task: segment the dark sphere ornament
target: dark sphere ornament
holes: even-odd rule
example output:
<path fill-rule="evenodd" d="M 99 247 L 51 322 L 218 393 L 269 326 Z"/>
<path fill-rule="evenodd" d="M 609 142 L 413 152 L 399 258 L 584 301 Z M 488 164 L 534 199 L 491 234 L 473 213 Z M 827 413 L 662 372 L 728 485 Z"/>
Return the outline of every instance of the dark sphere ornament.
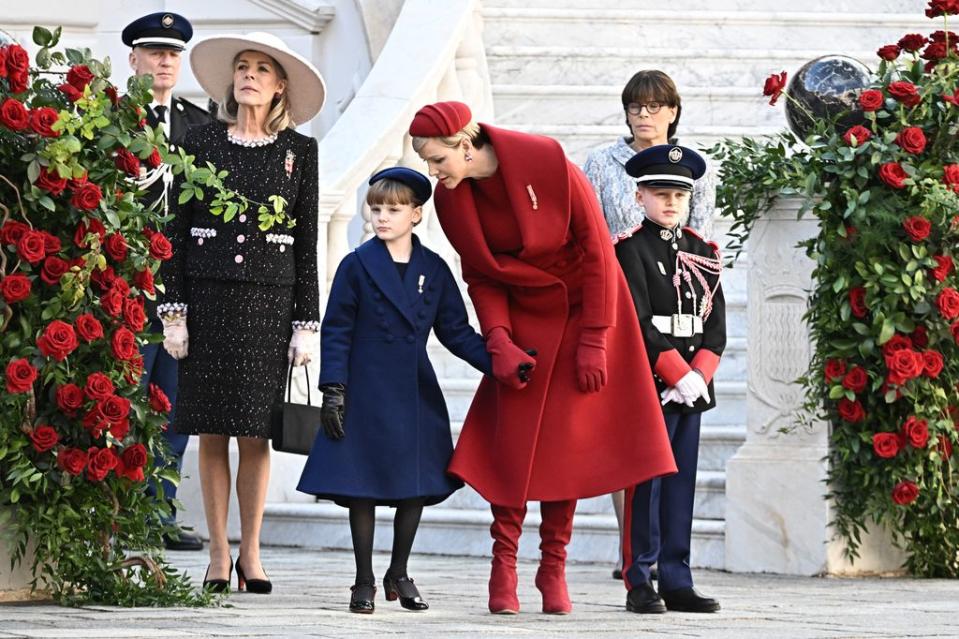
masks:
<path fill-rule="evenodd" d="M 803 141 L 813 131 L 814 121 L 795 104 L 793 100 L 803 106 L 817 120 L 832 120 L 844 112 L 849 112 L 836 123 L 840 133 L 853 126 L 865 122 L 865 117 L 858 99 L 862 91 L 870 86 L 872 73 L 866 65 L 851 57 L 840 55 L 828 55 L 808 61 L 790 80 L 787 91 L 792 100 L 786 100 L 786 115 L 789 128 Z"/>

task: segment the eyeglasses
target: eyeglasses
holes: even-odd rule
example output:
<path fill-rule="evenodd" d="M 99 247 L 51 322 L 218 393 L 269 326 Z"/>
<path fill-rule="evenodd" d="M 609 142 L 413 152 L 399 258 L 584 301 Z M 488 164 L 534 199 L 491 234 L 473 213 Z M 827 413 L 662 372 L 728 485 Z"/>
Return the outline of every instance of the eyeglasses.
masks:
<path fill-rule="evenodd" d="M 635 103 L 629 103 L 626 108 L 627 112 L 633 115 L 638 115 L 642 112 L 643 106 L 651 116 L 659 112 L 664 105 L 662 103 L 653 101 L 645 104 Z"/>

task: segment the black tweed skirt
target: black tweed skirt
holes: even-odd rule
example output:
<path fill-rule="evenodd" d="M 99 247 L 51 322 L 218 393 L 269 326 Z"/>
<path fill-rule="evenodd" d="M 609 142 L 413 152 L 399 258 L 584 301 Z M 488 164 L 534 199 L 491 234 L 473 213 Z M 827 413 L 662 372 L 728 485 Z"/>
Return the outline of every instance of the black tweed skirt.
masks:
<path fill-rule="evenodd" d="M 188 356 L 178 363 L 178 392 L 174 420 L 175 431 L 182 434 L 212 434 L 261 438 L 270 438 L 272 412 L 283 397 L 288 367 L 288 348 L 292 333 L 293 287 L 229 281 L 192 279 L 189 283 L 189 302 L 187 320 L 189 337 Z"/>

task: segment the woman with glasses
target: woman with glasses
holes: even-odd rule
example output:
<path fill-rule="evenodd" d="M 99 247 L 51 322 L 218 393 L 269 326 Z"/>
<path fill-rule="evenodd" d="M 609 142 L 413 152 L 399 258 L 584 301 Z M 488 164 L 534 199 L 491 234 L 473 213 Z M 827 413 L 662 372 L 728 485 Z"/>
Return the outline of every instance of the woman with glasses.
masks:
<path fill-rule="evenodd" d="M 644 208 L 637 200 L 636 180 L 627 174 L 625 164 L 640 151 L 659 145 L 676 144 L 675 137 L 682 109 L 680 96 L 672 79 L 660 70 L 644 70 L 636 73 L 625 85 L 621 97 L 629 134 L 606 146 L 593 150 L 588 156 L 584 166 L 584 171 L 597 193 L 612 238 L 631 233 L 645 220 Z M 707 159 L 707 169 L 703 176 L 694 182 L 689 205 L 689 217 L 681 225 L 690 227 L 706 240 L 710 239 L 715 206 L 715 186 Z M 622 543 L 623 523 L 623 491 L 612 494 Z M 615 579 L 622 579 L 621 567 L 612 572 Z M 620 552 L 619 567 L 623 560 Z"/>

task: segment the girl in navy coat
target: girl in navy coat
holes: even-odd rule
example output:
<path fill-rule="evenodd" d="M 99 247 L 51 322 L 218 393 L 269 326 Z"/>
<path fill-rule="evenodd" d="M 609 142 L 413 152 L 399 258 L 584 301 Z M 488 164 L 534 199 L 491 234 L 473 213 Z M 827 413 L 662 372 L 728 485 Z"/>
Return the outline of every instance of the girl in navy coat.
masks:
<path fill-rule="evenodd" d="M 484 340 L 469 324 L 465 306 L 451 271 L 441 257 L 423 246 L 412 232 L 432 191 L 428 178 L 410 169 L 395 166 L 372 175 L 367 198 L 376 235 L 342 260 L 335 275 L 321 331 L 321 389 L 323 393 L 322 421 L 326 437 L 317 437 L 297 489 L 348 507 L 357 570 L 350 603 L 351 612 L 373 613 L 375 590 L 372 562 L 375 505 L 395 506 L 393 553 L 383 584 L 387 600 L 399 598 L 402 607 L 416 611 L 428 608 L 407 573 L 407 562 L 424 505 L 440 503 L 464 484 L 445 473 L 453 451 L 447 408 L 426 350 L 431 328 L 443 346 L 485 374 L 492 370 Z"/>

